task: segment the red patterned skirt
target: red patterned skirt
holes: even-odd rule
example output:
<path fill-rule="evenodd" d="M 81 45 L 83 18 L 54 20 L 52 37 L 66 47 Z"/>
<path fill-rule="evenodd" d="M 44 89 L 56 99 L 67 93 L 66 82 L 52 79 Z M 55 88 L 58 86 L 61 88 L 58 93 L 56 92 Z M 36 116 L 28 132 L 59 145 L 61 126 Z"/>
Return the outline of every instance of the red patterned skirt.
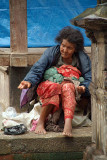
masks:
<path fill-rule="evenodd" d="M 41 104 L 42 102 L 42 107 L 46 106 L 50 104 L 54 105 L 55 106 L 53 112 L 57 111 L 59 108 L 61 102 L 62 106 L 62 107 L 64 111 L 64 115 L 65 119 L 68 118 L 69 118 L 73 119 L 75 107 L 76 106 L 75 93 L 75 88 L 74 84 L 68 81 L 64 81 L 60 84 L 52 82 L 47 80 L 48 81 L 41 82 L 38 87 L 37 89 L 37 93 L 40 98 Z"/>

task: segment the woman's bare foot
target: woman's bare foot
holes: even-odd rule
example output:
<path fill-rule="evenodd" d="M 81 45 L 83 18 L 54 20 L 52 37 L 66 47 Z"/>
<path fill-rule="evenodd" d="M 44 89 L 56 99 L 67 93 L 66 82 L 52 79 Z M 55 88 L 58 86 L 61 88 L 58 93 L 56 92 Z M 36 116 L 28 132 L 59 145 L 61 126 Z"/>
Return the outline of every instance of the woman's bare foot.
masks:
<path fill-rule="evenodd" d="M 41 112 L 39 120 L 36 127 L 35 132 L 37 134 L 46 134 L 46 131 L 44 126 L 46 118 L 49 114 L 53 108 L 53 105 L 47 105 L 49 106 L 45 106 L 41 108 Z"/>
<path fill-rule="evenodd" d="M 36 127 L 35 132 L 37 134 L 46 134 L 46 131 L 44 127 L 44 123 L 38 121 L 38 123 Z"/>
<path fill-rule="evenodd" d="M 68 118 L 66 118 L 65 121 L 64 130 L 62 134 L 65 136 L 72 137 L 72 119 Z"/>

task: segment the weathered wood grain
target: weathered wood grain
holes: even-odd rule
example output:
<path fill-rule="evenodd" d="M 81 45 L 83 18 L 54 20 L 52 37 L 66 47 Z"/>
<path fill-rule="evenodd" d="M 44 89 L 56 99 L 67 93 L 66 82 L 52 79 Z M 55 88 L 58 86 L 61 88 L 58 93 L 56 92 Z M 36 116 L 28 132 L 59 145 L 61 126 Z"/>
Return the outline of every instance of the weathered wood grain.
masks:
<path fill-rule="evenodd" d="M 10 41 L 11 47 L 11 51 L 15 53 L 26 53 L 28 49 L 27 48 L 27 1 L 25 0 L 9 0 L 10 14 L 10 37 L 11 43 Z"/>

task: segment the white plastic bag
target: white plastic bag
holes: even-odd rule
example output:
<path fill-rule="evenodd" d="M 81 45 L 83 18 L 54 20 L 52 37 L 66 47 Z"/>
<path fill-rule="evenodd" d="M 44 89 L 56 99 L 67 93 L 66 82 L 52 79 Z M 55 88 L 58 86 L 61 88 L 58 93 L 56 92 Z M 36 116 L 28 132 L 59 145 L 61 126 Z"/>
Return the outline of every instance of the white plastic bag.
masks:
<path fill-rule="evenodd" d="M 9 118 L 9 119 L 17 116 L 17 112 L 16 112 L 15 108 L 11 107 L 9 107 L 5 110 L 6 111 L 2 113 L 2 116 L 7 119 Z"/>
<path fill-rule="evenodd" d="M 31 123 L 31 122 L 34 118 L 35 120 L 38 119 L 39 119 L 40 115 L 40 110 L 41 108 L 40 103 L 36 103 L 38 104 L 35 104 L 33 109 L 32 109 L 30 113 L 17 113 L 15 109 L 16 108 L 10 107 L 8 107 L 5 112 L 2 113 L 2 117 L 5 119 L 2 121 L 3 126 L 6 127 L 11 127 L 16 125 L 23 124 L 29 129 L 30 129 Z"/>

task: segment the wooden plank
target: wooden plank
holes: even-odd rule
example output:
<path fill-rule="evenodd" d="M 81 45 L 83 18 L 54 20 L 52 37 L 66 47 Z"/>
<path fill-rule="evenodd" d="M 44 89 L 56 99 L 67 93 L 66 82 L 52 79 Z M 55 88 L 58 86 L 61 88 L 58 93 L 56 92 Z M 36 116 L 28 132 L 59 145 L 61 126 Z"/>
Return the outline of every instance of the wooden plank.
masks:
<path fill-rule="evenodd" d="M 19 52 L 15 53 L 16 52 L 10 52 L 10 48 L 0 48 L 0 66 L 11 66 L 22 67 L 31 66 L 40 59 L 41 56 L 47 48 L 28 48 L 28 53 L 22 53 L 20 54 Z M 85 47 L 85 49 L 88 55 L 91 56 L 91 47 Z"/>
<path fill-rule="evenodd" d="M 30 55 L 30 54 L 26 57 L 28 57 L 28 66 L 31 66 L 40 59 L 41 55 Z"/>
<path fill-rule="evenodd" d="M 10 41 L 11 47 L 11 51 L 15 53 L 26 53 L 27 51 L 27 0 L 9 0 L 10 14 L 10 35 L 11 43 Z"/>
<path fill-rule="evenodd" d="M 19 67 L 27 67 L 27 54 L 11 54 L 10 62 L 10 66 Z"/>
<path fill-rule="evenodd" d="M 10 55 L 5 55 L 7 54 L 3 55 L 0 55 L 0 66 L 10 66 Z"/>

